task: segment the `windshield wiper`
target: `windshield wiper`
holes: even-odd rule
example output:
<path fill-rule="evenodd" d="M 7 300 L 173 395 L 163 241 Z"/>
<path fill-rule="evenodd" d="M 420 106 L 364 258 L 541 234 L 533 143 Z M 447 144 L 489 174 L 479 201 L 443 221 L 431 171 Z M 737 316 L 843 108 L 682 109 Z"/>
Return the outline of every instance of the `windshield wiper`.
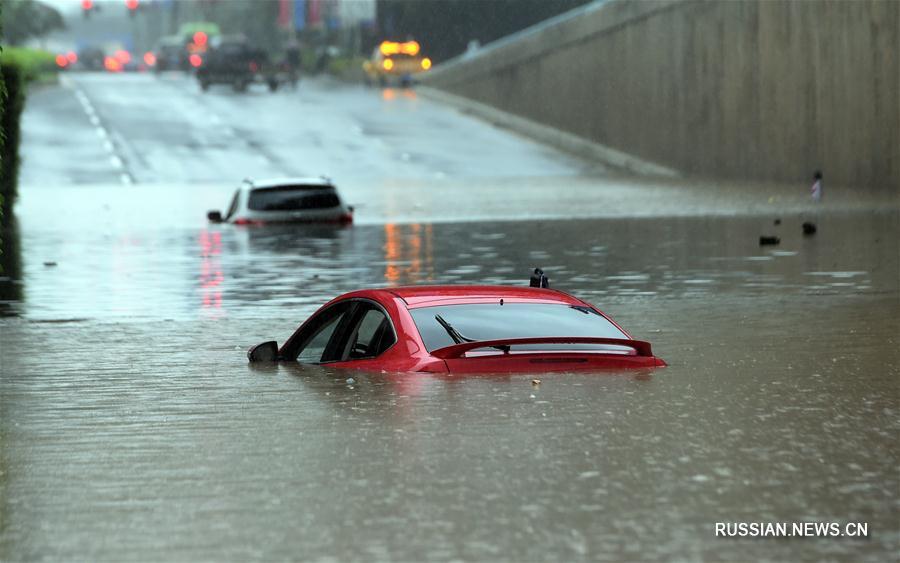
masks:
<path fill-rule="evenodd" d="M 454 342 L 456 344 L 460 344 L 470 342 L 476 342 L 476 340 L 464 336 L 460 333 L 448 322 L 439 315 L 435 315 L 435 319 L 445 330 Z M 491 348 L 497 349 L 507 353 L 510 351 L 510 346 L 501 345 L 499 346 L 491 346 Z"/>
<path fill-rule="evenodd" d="M 467 342 L 474 342 L 475 340 L 464 336 L 457 331 L 454 327 L 439 315 L 435 315 L 435 318 L 441 325 L 456 344 L 461 344 Z"/>

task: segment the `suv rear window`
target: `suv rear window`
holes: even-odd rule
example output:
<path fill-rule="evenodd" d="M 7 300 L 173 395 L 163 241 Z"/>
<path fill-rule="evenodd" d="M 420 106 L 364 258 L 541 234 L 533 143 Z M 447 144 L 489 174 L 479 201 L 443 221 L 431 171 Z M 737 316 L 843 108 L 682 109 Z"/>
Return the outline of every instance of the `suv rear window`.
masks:
<path fill-rule="evenodd" d="M 338 207 L 341 202 L 332 186 L 301 186 L 281 186 L 274 188 L 264 188 L 251 190 L 248 202 L 248 208 L 257 211 L 289 211 L 323 209 Z"/>
<path fill-rule="evenodd" d="M 586 307 L 560 304 L 510 303 L 502 305 L 498 304 L 467 304 L 417 308 L 409 310 L 429 351 L 453 345 L 454 341 L 448 332 L 435 317 L 439 316 L 464 337 L 476 340 L 537 337 L 594 337 L 627 338 L 625 334 L 604 317 Z M 609 348 L 603 345 L 581 345 L 565 344 L 565 349 L 586 349 Z M 530 345 L 520 349 L 545 349 L 560 346 Z"/>

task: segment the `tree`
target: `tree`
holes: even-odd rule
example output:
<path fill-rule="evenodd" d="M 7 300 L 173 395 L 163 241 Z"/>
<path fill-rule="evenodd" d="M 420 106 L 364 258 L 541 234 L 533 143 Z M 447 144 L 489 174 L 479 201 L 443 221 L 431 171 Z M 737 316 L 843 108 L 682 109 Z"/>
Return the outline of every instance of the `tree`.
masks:
<path fill-rule="evenodd" d="M 5 43 L 9 45 L 20 45 L 30 38 L 43 36 L 55 30 L 61 30 L 66 28 L 65 22 L 59 11 L 54 8 L 35 0 L 3 0 L 3 27 Z"/>

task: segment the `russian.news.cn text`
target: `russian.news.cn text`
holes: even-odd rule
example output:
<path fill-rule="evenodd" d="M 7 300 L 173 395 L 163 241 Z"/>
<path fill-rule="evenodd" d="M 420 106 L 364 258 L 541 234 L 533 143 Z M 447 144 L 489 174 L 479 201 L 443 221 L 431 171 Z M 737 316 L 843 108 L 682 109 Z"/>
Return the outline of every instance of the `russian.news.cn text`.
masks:
<path fill-rule="evenodd" d="M 838 537 L 859 538 L 868 537 L 868 523 L 852 522 L 843 524 L 835 522 L 716 522 L 715 526 L 715 537 L 754 538 L 778 537 L 793 538 L 820 538 L 825 537 L 834 538 Z"/>

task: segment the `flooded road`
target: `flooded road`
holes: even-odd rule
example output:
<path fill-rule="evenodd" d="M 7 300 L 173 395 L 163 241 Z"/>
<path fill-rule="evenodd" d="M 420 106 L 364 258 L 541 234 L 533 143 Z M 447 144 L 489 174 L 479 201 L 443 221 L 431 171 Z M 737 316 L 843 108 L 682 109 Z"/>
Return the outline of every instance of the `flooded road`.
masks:
<path fill-rule="evenodd" d="M 623 184 L 564 166 L 546 178 L 508 168 L 502 177 L 395 180 L 376 175 L 367 187 L 356 173 L 346 181 L 350 201 L 364 201 L 354 228 L 246 228 L 206 225 L 204 210 L 225 204 L 230 185 L 150 183 L 150 169 L 132 168 L 136 185 L 64 185 L 64 170 L 35 170 L 33 160 L 17 211 L 17 231 L 6 236 L 0 312 L 0 560 L 529 560 L 891 560 L 900 547 L 900 246 L 900 211 L 893 205 L 873 205 L 833 190 L 818 216 L 775 188 L 761 197 L 722 186 L 712 204 L 707 187 Z M 340 372 L 296 365 L 250 367 L 246 347 L 269 338 L 281 342 L 325 300 L 357 287 L 434 283 L 495 283 L 524 285 L 533 266 L 545 268 L 553 285 L 597 304 L 670 364 L 662 370 L 584 374 L 520 375 L 469 377 Z M 716 522 L 867 522 L 868 538 L 723 539 L 715 537 Z M 465 188 L 488 196 L 477 205 L 455 195 Z M 814 216 L 819 234 L 804 238 L 799 225 Z M 779 246 L 759 247 L 761 234 L 780 236 Z M 583 203 L 567 215 L 566 196 Z"/>
<path fill-rule="evenodd" d="M 758 218 L 614 220 L 374 225 L 332 230 L 209 228 L 53 237 L 22 234 L 26 256 L 56 259 L 56 267 L 25 259 L 17 318 L 2 319 L 2 555 L 4 559 L 322 559 L 467 560 L 693 559 L 744 560 L 748 558 L 883 560 L 898 547 L 898 431 L 900 427 L 897 212 L 827 217 L 816 238 L 786 235 L 776 251 L 757 247 Z M 381 374 L 350 374 L 297 366 L 251 368 L 245 361 L 246 346 L 271 337 L 282 341 L 318 305 L 341 291 L 369 285 L 476 282 L 525 284 L 524 265 L 543 265 L 556 286 L 597 303 L 671 364 L 665 369 L 643 372 L 544 375 L 538 388 L 530 375 L 462 378 Z M 828 521 L 869 523 L 869 539 L 726 540 L 714 538 L 714 523 L 738 521 Z M 780 228 L 800 233 L 791 219 Z"/>

